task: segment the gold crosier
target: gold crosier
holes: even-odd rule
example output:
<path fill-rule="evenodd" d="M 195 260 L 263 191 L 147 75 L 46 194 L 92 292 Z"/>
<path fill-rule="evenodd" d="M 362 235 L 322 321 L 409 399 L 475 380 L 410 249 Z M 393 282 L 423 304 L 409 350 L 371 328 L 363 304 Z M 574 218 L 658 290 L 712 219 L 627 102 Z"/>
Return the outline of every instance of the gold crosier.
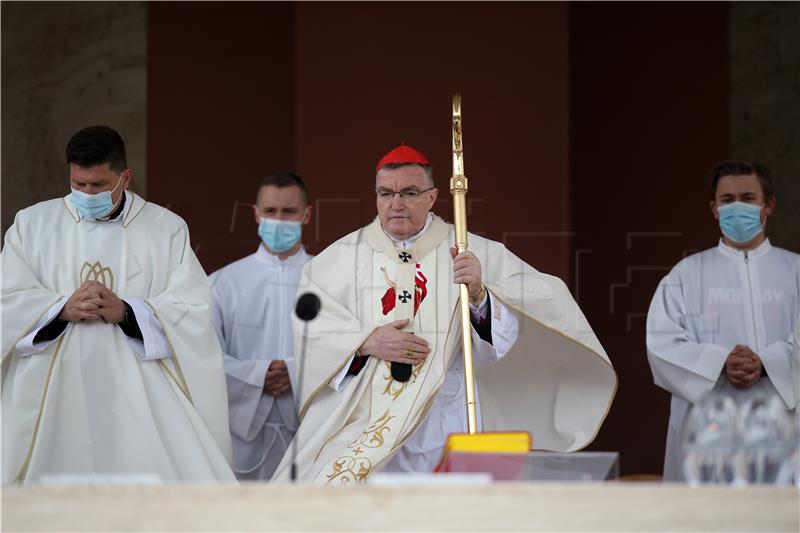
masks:
<path fill-rule="evenodd" d="M 466 251 L 468 246 L 467 232 L 466 196 L 468 184 L 464 171 L 462 133 L 461 94 L 454 94 L 452 101 L 452 135 L 453 173 L 450 183 L 450 189 L 453 201 L 455 237 L 455 243 L 459 254 Z M 460 309 L 466 392 L 466 402 L 468 429 L 468 434 L 475 434 L 477 430 L 474 376 L 472 348 L 470 310 L 468 288 L 466 284 L 460 284 Z"/>

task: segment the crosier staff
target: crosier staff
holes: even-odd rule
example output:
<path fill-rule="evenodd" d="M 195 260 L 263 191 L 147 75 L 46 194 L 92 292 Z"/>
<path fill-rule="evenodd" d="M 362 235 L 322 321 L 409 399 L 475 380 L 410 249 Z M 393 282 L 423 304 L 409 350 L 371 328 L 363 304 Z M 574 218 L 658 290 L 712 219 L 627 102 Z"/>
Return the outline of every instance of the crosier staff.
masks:
<path fill-rule="evenodd" d="M 452 135 L 453 173 L 450 183 L 450 191 L 452 195 L 454 215 L 455 243 L 458 253 L 466 251 L 468 246 L 467 231 L 466 196 L 468 185 L 468 181 L 464 172 L 462 134 L 461 94 L 454 94 L 452 101 Z M 474 373 L 473 364 L 469 294 L 467 284 L 460 284 L 460 310 L 466 391 L 466 402 L 468 429 L 469 435 L 477 432 Z"/>

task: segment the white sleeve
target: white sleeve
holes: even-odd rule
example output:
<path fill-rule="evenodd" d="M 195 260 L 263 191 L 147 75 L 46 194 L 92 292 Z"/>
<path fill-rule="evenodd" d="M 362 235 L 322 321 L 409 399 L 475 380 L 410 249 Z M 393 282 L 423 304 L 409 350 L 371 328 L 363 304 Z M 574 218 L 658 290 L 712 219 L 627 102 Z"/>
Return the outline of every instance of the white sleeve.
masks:
<path fill-rule="evenodd" d="M 476 312 L 483 313 L 482 319 L 486 317 L 486 311 L 489 305 L 492 305 L 491 327 L 492 343 L 487 342 L 480 338 L 476 330 L 472 326 L 473 357 L 476 364 L 480 367 L 486 367 L 495 363 L 509 352 L 517 340 L 519 329 L 519 318 L 517 314 L 496 298 L 490 298 L 487 290 L 487 295 Z"/>
<path fill-rule="evenodd" d="M 17 355 L 25 357 L 43 351 L 50 345 L 57 340 L 60 335 L 54 339 L 35 343 L 34 345 L 33 340 L 40 330 L 54 320 L 63 308 L 68 298 L 65 296 L 53 304 L 32 329 L 29 334 L 19 341 L 14 349 Z"/>
<path fill-rule="evenodd" d="M 231 432 L 247 442 L 251 441 L 264 425 L 273 405 L 276 397 L 263 393 L 265 376 L 272 361 L 259 359 L 241 360 L 224 353 L 224 365 L 228 390 L 229 408 L 229 420 Z"/>
<path fill-rule="evenodd" d="M 473 305 L 470 301 L 470 310 L 472 315 L 477 317 L 481 319 L 485 319 L 487 313 L 489 298 L 489 292 L 490 291 L 486 290 L 483 299 L 478 306 Z"/>
<path fill-rule="evenodd" d="M 137 357 L 143 360 L 151 360 L 162 359 L 170 357 L 170 349 L 165 335 L 160 323 L 150 307 L 142 299 L 134 298 L 125 298 L 123 301 L 129 304 L 134 312 L 137 324 L 142 334 L 143 341 L 125 336 L 128 344 Z"/>
<path fill-rule="evenodd" d="M 356 355 L 356 354 L 352 355 L 347 362 L 339 372 L 328 383 L 334 390 L 338 392 L 343 382 L 348 375 L 348 371 Z"/>
<path fill-rule="evenodd" d="M 793 343 L 793 335 L 792 332 L 787 340 L 775 342 L 763 349 L 758 355 L 767 374 L 767 377 L 771 382 L 789 409 L 794 409 L 798 404 L 798 400 L 793 381 L 793 365 L 792 361 L 794 348 Z"/>
<path fill-rule="evenodd" d="M 275 401 L 275 397 L 263 393 L 266 374 L 272 361 L 265 359 L 240 359 L 230 354 L 231 344 L 227 337 L 225 314 L 223 306 L 225 299 L 223 290 L 219 284 L 218 272 L 210 276 L 213 297 L 212 324 L 215 330 L 223 352 L 228 398 L 230 432 L 246 442 L 251 442 L 263 427 Z"/>
<path fill-rule="evenodd" d="M 674 271 L 663 279 L 656 290 L 648 312 L 646 331 L 647 354 L 655 384 L 691 403 L 695 403 L 713 390 L 721 375 L 730 350 L 710 343 L 700 343 L 688 327 L 686 317 L 691 315 L 686 308 L 683 296 L 684 287 L 679 277 Z"/>

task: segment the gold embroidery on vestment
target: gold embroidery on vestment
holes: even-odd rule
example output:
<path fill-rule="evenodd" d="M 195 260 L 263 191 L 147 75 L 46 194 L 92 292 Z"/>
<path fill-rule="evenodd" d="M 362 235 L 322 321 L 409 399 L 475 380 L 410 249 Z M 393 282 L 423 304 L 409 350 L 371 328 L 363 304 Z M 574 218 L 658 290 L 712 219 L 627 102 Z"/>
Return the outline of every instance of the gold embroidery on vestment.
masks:
<path fill-rule="evenodd" d="M 357 457 L 346 455 L 333 460 L 331 473 L 326 476 L 328 480 L 326 484 L 337 482 L 342 486 L 352 482 L 360 483 L 367 477 L 372 468 L 372 463 L 368 457 Z M 368 448 L 380 448 L 385 442 L 384 432 L 392 430 L 387 424 L 396 416 L 390 416 L 388 409 L 376 422 L 369 427 L 358 437 L 346 446 L 353 450 L 354 456 L 364 453 L 362 446 Z"/>
<path fill-rule="evenodd" d="M 85 261 L 80 270 L 80 282 L 81 284 L 87 281 L 96 281 L 102 284 L 108 289 L 113 291 L 114 287 L 113 279 L 113 273 L 109 267 L 103 267 L 99 261 L 95 261 L 92 265 L 87 261 Z"/>
<path fill-rule="evenodd" d="M 371 461 L 367 458 L 357 458 L 349 456 L 344 456 L 334 461 L 332 473 L 327 476 L 328 481 L 325 483 L 329 485 L 335 482 L 341 486 L 345 486 L 351 483 L 361 483 L 367 476 L 372 468 Z"/>
<path fill-rule="evenodd" d="M 404 382 L 396 381 L 391 375 L 391 373 L 382 377 L 387 381 L 386 386 L 383 392 L 383 395 L 392 395 L 392 401 L 396 400 L 407 388 L 411 384 L 415 382 L 425 362 L 413 366 L 411 378 Z M 385 367 L 390 368 L 390 362 L 384 361 Z"/>
<path fill-rule="evenodd" d="M 384 432 L 392 430 L 387 424 L 396 416 L 390 416 L 388 409 L 375 423 L 364 431 L 361 436 L 348 445 L 348 448 L 355 448 L 360 444 L 368 448 L 377 448 L 383 445 L 385 441 Z"/>

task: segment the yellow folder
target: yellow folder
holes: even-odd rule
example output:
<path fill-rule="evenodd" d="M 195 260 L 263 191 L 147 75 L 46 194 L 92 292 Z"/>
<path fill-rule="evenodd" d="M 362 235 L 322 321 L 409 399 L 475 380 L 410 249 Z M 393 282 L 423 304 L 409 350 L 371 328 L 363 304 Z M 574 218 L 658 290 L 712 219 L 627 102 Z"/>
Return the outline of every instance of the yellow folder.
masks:
<path fill-rule="evenodd" d="M 526 453 L 530 451 L 532 446 L 531 434 L 527 432 L 486 432 L 477 434 L 455 433 L 449 435 L 444 450 L 444 456 L 451 452 L 492 453 Z"/>

